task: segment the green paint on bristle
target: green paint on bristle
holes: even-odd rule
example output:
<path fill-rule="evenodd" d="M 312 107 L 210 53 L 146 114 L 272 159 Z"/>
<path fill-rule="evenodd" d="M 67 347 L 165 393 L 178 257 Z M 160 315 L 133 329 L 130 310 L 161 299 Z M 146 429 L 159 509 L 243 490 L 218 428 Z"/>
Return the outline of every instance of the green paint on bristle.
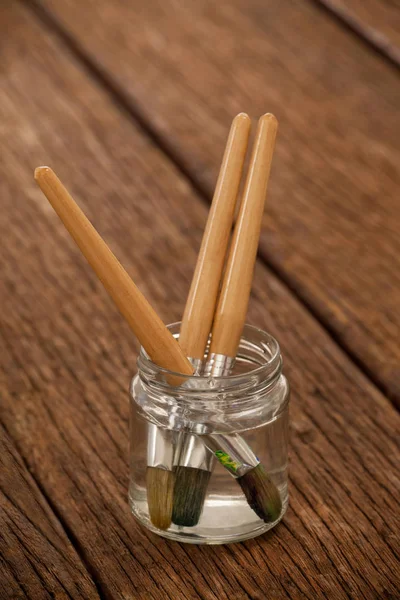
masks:
<path fill-rule="evenodd" d="M 236 475 L 240 465 L 234 461 L 232 459 L 228 454 L 221 450 L 215 451 L 215 455 L 218 460 L 221 464 L 223 466 L 228 470 L 234 475 Z"/>
<path fill-rule="evenodd" d="M 242 465 L 236 462 L 225 452 L 221 450 L 216 450 L 215 455 L 221 465 L 227 469 L 231 474 L 235 476 L 243 491 L 250 506 L 255 512 L 259 518 L 266 522 L 275 522 L 279 517 L 282 510 L 282 501 L 278 490 L 260 463 L 243 475 L 238 477 L 238 471 Z"/>

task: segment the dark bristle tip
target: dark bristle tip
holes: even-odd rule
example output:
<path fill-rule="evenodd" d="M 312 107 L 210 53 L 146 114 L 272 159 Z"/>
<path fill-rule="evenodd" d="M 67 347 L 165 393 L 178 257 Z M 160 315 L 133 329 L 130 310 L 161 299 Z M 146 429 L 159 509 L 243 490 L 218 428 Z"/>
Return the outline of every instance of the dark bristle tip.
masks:
<path fill-rule="evenodd" d="M 192 527 L 198 524 L 200 519 L 211 473 L 205 470 L 178 466 L 175 472 L 175 484 L 173 498 L 173 503 L 172 522 L 179 526 Z"/>
<path fill-rule="evenodd" d="M 242 489 L 250 506 L 261 520 L 268 523 L 276 521 L 280 516 L 282 509 L 282 503 L 278 489 L 265 471 L 260 463 L 253 469 L 241 477 L 237 479 Z"/>
<path fill-rule="evenodd" d="M 146 474 L 147 498 L 150 518 L 153 525 L 159 529 L 164 530 L 168 529 L 171 524 L 172 507 L 174 483 L 174 472 L 152 467 L 147 467 Z"/>

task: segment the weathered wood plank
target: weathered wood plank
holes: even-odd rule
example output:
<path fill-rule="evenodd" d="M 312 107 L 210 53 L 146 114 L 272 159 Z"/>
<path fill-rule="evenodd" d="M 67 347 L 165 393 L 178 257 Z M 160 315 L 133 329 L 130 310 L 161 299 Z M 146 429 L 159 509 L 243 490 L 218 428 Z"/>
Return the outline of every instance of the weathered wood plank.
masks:
<path fill-rule="evenodd" d="M 51 598 L 64 599 L 98 599 L 96 589 L 83 564 L 70 543 L 64 530 L 43 497 L 32 477 L 28 472 L 2 425 L 0 425 L 0 598 L 6 600 L 17 600 L 25 598 L 34 598 L 38 600 Z M 23 419 L 23 415 L 15 415 L 17 419 Z"/>
<path fill-rule="evenodd" d="M 400 2 L 397 0 L 313 0 L 325 6 L 345 22 L 366 39 L 379 48 L 400 65 Z"/>
<path fill-rule="evenodd" d="M 314 4 L 306 1 L 268 2 L 264 0 L 224 0 L 216 4 L 209 0 L 190 3 L 171 1 L 133 2 L 96 0 L 80 3 L 75 0 L 40 0 L 78 45 L 130 101 L 132 106 L 210 198 L 229 122 L 236 112 L 244 110 L 256 116 L 268 110 L 277 114 L 281 124 L 270 189 L 270 200 L 260 247 L 264 256 L 345 347 L 395 401 L 400 399 L 400 351 L 399 274 L 398 203 L 400 144 L 398 109 L 400 102 L 400 84 L 397 72 Z"/>
<path fill-rule="evenodd" d="M 36 477 L 72 533 L 104 596 L 115 600 L 123 597 L 221 600 L 293 598 L 376 598 L 394 595 L 400 580 L 394 522 L 398 489 L 395 457 L 399 418 L 387 400 L 369 383 L 293 296 L 261 263 L 257 267 L 249 320 L 276 335 L 281 343 L 293 388 L 291 508 L 283 524 L 275 532 L 244 544 L 215 548 L 185 547 L 148 534 L 131 519 L 127 503 L 128 462 L 127 458 L 128 380 L 134 369 L 134 348 L 130 333 L 32 181 L 32 170 L 38 163 L 51 163 L 165 320 L 180 318 L 206 216 L 205 206 L 162 153 L 87 78 L 74 61 L 15 4 L 2 8 L 1 16 L 7 35 L 3 59 L 2 127 L 0 141 L 9 150 L 0 166 L 1 203 L 0 226 L 4 249 L 0 255 L 2 311 L 1 326 L 10 369 L 2 369 L 3 381 L 10 391 L 1 405 L 0 415 Z"/>

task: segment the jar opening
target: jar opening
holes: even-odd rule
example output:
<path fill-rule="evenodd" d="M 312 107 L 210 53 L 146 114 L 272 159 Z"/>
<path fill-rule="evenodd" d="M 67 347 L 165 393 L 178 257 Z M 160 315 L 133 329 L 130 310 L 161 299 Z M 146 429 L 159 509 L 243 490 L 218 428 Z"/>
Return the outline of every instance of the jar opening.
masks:
<path fill-rule="evenodd" d="M 279 344 L 272 336 L 260 329 L 249 325 L 245 325 L 240 342 L 237 355 L 231 374 L 223 376 L 213 377 L 202 375 L 188 375 L 170 371 L 159 366 L 152 362 L 142 347 L 138 359 L 139 375 L 149 382 L 156 383 L 172 389 L 185 387 L 185 393 L 193 387 L 197 392 L 214 392 L 232 390 L 237 386 L 241 388 L 245 383 L 247 389 L 250 383 L 254 386 L 260 383 L 266 384 L 276 378 L 281 372 L 282 362 Z M 168 326 L 175 339 L 179 340 L 180 321 Z M 182 380 L 182 384 L 173 387 L 166 382 L 172 378 Z"/>

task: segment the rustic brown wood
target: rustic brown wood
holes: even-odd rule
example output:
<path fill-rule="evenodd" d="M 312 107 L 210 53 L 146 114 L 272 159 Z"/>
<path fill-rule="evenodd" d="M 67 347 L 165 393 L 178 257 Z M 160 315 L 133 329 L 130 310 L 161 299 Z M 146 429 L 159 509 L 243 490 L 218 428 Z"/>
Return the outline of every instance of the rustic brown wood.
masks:
<path fill-rule="evenodd" d="M 25 598 L 34 598 L 38 600 L 51 598 L 64 599 L 93 599 L 98 598 L 95 586 L 57 519 L 32 478 L 2 425 L 0 425 L 0 598 L 6 600 L 17 600 Z"/>
<path fill-rule="evenodd" d="M 306 1 L 266 2 L 262 0 L 223 0 L 217 3 L 207 0 L 192 3 L 90 0 L 84 3 L 73 0 L 40 0 L 77 44 L 129 103 L 193 179 L 210 198 L 228 125 L 234 113 L 243 110 L 257 116 L 270 109 L 282 124 L 272 173 L 269 206 L 265 219 L 261 247 L 262 255 L 312 309 L 340 342 L 395 401 L 400 399 L 400 351 L 399 272 L 398 204 L 400 145 L 398 110 L 400 103 L 400 84 L 397 71 L 317 5 Z"/>
<path fill-rule="evenodd" d="M 400 65 L 400 4 L 399 0 L 315 0 L 330 10 L 368 41 Z"/>
<path fill-rule="evenodd" d="M 1 334 L 6 352 L 1 374 L 4 392 L 0 416 L 33 473 L 70 532 L 105 598 L 234 600 L 292 598 L 395 598 L 400 583 L 398 536 L 395 521 L 399 491 L 396 455 L 400 419 L 388 401 L 362 374 L 290 292 L 263 264 L 257 265 L 248 321 L 267 329 L 280 340 L 285 359 L 285 368 L 293 387 L 292 428 L 291 508 L 280 527 L 264 537 L 233 546 L 200 548 L 171 543 L 148 533 L 134 522 L 127 505 L 128 462 L 127 458 L 128 380 L 134 369 L 135 347 L 132 336 L 30 176 L 35 164 L 51 163 L 132 276 L 166 321 L 173 321 L 181 316 L 206 217 L 206 206 L 158 148 L 88 78 L 71 56 L 15 3 L 0 7 L 1 20 L 8 39 L 2 51 L 2 90 L 0 144 L 8 150 L 0 164 L 1 294 Z"/>

